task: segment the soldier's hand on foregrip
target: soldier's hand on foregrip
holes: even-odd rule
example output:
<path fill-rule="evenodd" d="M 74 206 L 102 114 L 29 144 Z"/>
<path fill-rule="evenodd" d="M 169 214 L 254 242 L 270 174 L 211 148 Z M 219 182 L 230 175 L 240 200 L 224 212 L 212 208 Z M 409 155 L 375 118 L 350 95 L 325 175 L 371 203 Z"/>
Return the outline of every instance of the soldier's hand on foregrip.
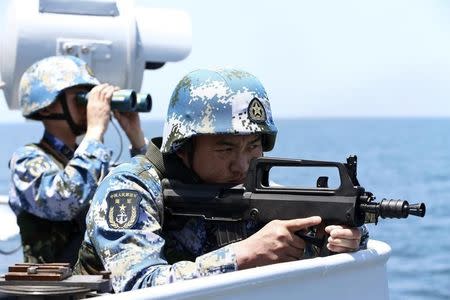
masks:
<path fill-rule="evenodd" d="M 118 88 L 108 84 L 100 84 L 92 89 L 89 94 L 89 99 L 87 105 L 87 127 L 86 138 L 95 139 L 101 141 L 103 140 L 103 136 L 107 129 L 109 123 L 111 110 L 110 107 L 110 102 L 114 91 L 119 89 Z"/>
<path fill-rule="evenodd" d="M 351 228 L 346 226 L 336 225 L 330 225 L 325 228 L 325 232 L 329 235 L 328 240 L 327 247 L 330 251 L 339 253 L 355 251 L 359 249 L 361 238 L 361 230 L 358 228 Z"/>
<path fill-rule="evenodd" d="M 243 269 L 283 262 L 294 261 L 302 258 L 304 253 L 305 243 L 296 233 L 301 230 L 305 230 L 309 227 L 318 225 L 321 221 L 320 217 L 315 216 L 307 218 L 287 220 L 274 220 L 270 222 L 257 232 L 248 238 L 232 245 L 236 255 L 238 269 Z"/>

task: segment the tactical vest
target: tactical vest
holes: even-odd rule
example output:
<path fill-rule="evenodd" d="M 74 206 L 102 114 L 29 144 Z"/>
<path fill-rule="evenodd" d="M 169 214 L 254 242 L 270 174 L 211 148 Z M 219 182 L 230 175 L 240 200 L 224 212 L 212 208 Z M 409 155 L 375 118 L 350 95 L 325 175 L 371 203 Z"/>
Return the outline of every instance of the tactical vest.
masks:
<path fill-rule="evenodd" d="M 73 267 L 77 259 L 77 255 L 86 229 L 85 218 L 89 207 L 85 207 L 73 220 L 67 221 L 54 221 L 41 218 L 27 212 L 23 210 L 17 217 L 17 223 L 19 227 L 22 241 L 24 257 L 24 261 L 30 263 L 70 262 Z M 66 166 L 69 160 L 63 155 L 54 149 L 44 139 L 38 144 L 29 144 L 32 146 L 39 148 L 52 157 L 62 169 Z"/>

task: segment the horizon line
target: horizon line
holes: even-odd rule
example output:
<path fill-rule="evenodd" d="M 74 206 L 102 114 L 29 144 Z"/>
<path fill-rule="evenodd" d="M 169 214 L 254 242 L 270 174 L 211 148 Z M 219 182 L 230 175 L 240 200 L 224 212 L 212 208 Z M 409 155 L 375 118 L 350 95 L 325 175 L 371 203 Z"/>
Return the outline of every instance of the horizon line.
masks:
<path fill-rule="evenodd" d="M 450 120 L 450 116 L 419 116 L 421 115 L 405 116 L 403 115 L 395 116 L 390 115 L 388 116 L 327 116 L 320 115 L 314 116 L 303 116 L 282 116 L 274 118 L 275 122 L 279 120 L 325 120 L 323 119 L 331 120 L 363 120 L 361 119 L 369 120 L 376 120 L 385 119 L 385 120 L 402 119 L 431 120 L 443 120 L 447 119 Z M 22 117 L 7 118 L 2 120 L 0 116 L 0 124 L 4 124 L 15 123 L 19 124 L 34 123 L 40 123 L 39 121 L 26 119 Z M 166 120 L 164 118 L 160 118 L 144 117 L 144 119 L 141 114 L 141 121 L 146 122 L 163 122 Z"/>

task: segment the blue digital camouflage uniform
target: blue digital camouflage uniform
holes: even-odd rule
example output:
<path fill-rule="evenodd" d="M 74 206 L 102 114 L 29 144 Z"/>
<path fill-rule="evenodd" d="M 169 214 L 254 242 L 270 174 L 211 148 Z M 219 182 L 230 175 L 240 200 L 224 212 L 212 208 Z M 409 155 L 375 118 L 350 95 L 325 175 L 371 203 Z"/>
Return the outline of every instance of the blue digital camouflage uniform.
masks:
<path fill-rule="evenodd" d="M 96 141 L 84 140 L 74 152 L 60 140 L 46 131 L 41 141 L 37 144 L 30 144 L 17 149 L 10 160 L 11 180 L 9 199 L 10 205 L 17 216 L 17 221 L 20 228 L 24 252 L 25 262 L 75 262 L 77 253 L 85 229 L 84 217 L 90 200 L 99 182 L 107 173 L 111 157 L 111 151 L 102 144 Z M 86 63 L 80 59 L 72 56 L 54 56 L 40 60 L 27 69 L 21 79 L 19 89 L 19 99 L 23 116 L 32 119 L 40 119 L 39 111 L 55 102 L 62 91 L 75 86 L 93 86 L 99 83 Z"/>
<path fill-rule="evenodd" d="M 79 213 L 80 209 L 88 205 L 98 183 L 107 173 L 111 156 L 111 150 L 101 143 L 93 140 L 84 140 L 76 150 L 65 168 L 62 168 L 61 163 L 38 147 L 34 145 L 28 145 L 20 148 L 15 151 L 10 161 L 10 167 L 12 171 L 12 183 L 10 191 L 10 206 L 18 216 L 23 210 L 46 220 L 63 221 L 71 220 Z"/>
<path fill-rule="evenodd" d="M 11 175 L 11 183 L 9 199 L 10 205 L 17 216 L 17 221 L 20 228 L 25 262 L 39 263 L 48 262 L 68 262 L 73 265 L 76 261 L 78 250 L 81 243 L 85 228 L 84 218 L 88 208 L 90 200 L 99 182 L 107 173 L 111 157 L 111 151 L 98 141 L 90 140 L 84 140 L 73 154 L 66 150 L 60 153 L 67 158 L 67 165 L 65 166 L 51 154 L 45 151 L 37 145 L 32 144 L 22 147 L 15 151 L 10 161 Z M 47 133 L 43 136 L 54 142 L 54 146 L 64 144 Z"/>
<path fill-rule="evenodd" d="M 189 218 L 176 226 L 168 225 L 170 221 L 165 219 L 161 195 L 161 186 L 160 179 L 155 168 L 147 157 L 139 156 L 113 170 L 100 185 L 95 194 L 86 220 L 87 224 L 85 243 L 93 246 L 106 270 L 111 271 L 113 288 L 117 292 L 232 271 L 237 269 L 236 258 L 231 246 L 218 247 L 211 236 L 212 228 L 200 218 Z M 272 119 L 269 102 L 265 90 L 257 79 L 249 73 L 231 69 L 223 69 L 218 71 L 204 70 L 194 71 L 183 78 L 176 88 L 170 101 L 162 148 L 163 153 L 172 153 L 189 137 L 199 134 L 248 134 L 259 133 L 264 136 L 263 146 L 266 151 L 272 149 L 276 134 L 276 128 Z"/>

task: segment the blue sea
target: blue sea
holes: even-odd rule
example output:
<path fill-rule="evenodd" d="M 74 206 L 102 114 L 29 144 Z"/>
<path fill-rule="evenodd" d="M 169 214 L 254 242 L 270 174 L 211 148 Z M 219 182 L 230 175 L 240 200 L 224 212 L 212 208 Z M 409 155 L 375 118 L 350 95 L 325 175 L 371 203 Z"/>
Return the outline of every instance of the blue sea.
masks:
<path fill-rule="evenodd" d="M 345 162 L 346 157 L 353 154 L 358 155 L 358 177 L 360 184 L 375 195 L 379 201 L 383 198 L 404 199 L 410 202 L 426 202 L 427 212 L 425 218 L 410 217 L 402 220 L 382 219 L 377 226 L 369 224 L 371 238 L 386 242 L 392 247 L 392 253 L 387 265 L 389 281 L 390 298 L 394 300 L 399 299 L 450 299 L 450 125 L 450 119 L 362 119 L 306 119 L 278 120 L 277 124 L 279 132 L 274 150 L 266 155 L 271 156 Z M 7 162 L 14 149 L 29 142 L 37 142 L 40 138 L 42 127 L 38 123 L 0 124 L 0 132 L 3 143 L 0 152 L 3 162 L 0 166 L 0 193 L 6 194 L 9 177 Z M 156 136 L 162 133 L 162 121 L 144 121 L 143 125 L 146 136 Z M 119 137 L 111 125 L 105 140 L 118 154 L 120 147 Z M 121 160 L 128 159 L 128 141 L 124 139 Z M 290 184 L 288 175 L 286 181 L 281 184 Z"/>

